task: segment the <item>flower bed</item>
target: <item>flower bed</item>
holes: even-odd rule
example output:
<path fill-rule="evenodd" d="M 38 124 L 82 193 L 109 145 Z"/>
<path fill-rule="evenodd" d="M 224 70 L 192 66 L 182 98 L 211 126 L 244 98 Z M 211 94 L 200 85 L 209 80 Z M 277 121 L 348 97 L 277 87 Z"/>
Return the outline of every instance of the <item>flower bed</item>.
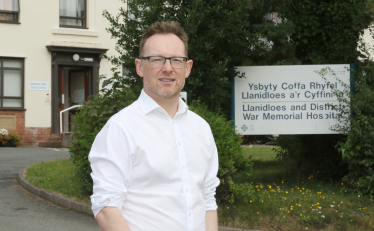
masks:
<path fill-rule="evenodd" d="M 0 147 L 15 147 L 19 146 L 20 140 L 21 142 L 22 137 L 16 134 L 17 133 L 8 132 L 8 130 L 3 128 L 1 129 L 0 130 Z"/>

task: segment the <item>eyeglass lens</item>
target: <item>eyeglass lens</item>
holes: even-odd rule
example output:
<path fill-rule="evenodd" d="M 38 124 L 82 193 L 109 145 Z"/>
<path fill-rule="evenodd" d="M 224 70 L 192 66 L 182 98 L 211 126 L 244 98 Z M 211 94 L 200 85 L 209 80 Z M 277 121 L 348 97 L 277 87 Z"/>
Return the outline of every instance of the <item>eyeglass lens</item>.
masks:
<path fill-rule="evenodd" d="M 180 68 L 184 67 L 185 63 L 185 59 L 180 57 L 173 57 L 169 58 L 161 57 L 149 57 L 149 61 L 151 66 L 156 68 L 160 68 L 163 67 L 166 61 L 166 59 L 169 59 L 173 68 Z"/>

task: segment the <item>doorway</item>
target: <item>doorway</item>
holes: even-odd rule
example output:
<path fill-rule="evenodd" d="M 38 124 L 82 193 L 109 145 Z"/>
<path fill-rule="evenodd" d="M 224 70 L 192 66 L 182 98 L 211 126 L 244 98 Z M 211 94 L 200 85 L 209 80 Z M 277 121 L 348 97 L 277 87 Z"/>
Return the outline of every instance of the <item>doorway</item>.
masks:
<path fill-rule="evenodd" d="M 57 110 L 59 115 L 62 110 L 69 108 L 76 105 L 83 105 L 88 98 L 89 94 L 89 79 L 90 67 L 78 67 L 58 66 L 58 106 Z M 77 108 L 75 108 L 63 113 L 62 124 L 62 132 L 70 132 L 72 123 L 72 117 L 80 110 Z"/>

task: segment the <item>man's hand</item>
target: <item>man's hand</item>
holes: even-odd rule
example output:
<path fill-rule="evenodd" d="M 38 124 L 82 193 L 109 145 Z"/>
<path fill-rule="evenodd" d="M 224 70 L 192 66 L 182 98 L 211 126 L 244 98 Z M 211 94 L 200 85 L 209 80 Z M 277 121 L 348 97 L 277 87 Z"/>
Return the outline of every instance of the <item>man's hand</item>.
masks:
<path fill-rule="evenodd" d="M 206 227 L 206 231 L 218 231 L 218 224 L 217 211 L 208 211 L 207 210 L 205 219 Z"/>
<path fill-rule="evenodd" d="M 96 219 L 98 221 L 99 225 L 103 231 L 130 231 L 130 230 L 126 222 L 118 208 L 114 207 L 105 207 L 97 214 Z"/>

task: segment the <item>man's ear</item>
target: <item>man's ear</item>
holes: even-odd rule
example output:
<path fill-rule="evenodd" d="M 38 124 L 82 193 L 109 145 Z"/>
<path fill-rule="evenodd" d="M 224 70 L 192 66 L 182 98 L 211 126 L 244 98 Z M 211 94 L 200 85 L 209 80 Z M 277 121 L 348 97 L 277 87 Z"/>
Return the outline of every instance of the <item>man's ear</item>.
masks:
<path fill-rule="evenodd" d="M 139 76 L 142 77 L 144 76 L 142 69 L 142 62 L 140 61 L 143 61 L 139 59 L 135 59 L 135 61 L 136 71 Z"/>
<path fill-rule="evenodd" d="M 185 78 L 188 78 L 191 72 L 192 67 L 193 65 L 193 61 L 192 60 L 188 60 L 186 64 L 186 69 Z"/>

